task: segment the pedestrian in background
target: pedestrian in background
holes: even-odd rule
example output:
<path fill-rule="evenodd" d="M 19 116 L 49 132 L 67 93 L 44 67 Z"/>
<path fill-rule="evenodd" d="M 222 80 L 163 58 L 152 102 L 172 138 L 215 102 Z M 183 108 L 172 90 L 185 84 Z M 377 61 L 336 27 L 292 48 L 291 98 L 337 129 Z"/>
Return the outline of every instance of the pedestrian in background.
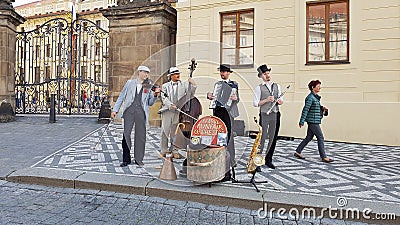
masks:
<path fill-rule="evenodd" d="M 326 156 L 324 145 L 324 137 L 322 131 L 320 127 L 322 117 L 328 115 L 328 109 L 321 106 L 320 102 L 321 96 L 318 95 L 321 89 L 321 82 L 318 80 L 312 80 L 308 85 L 309 90 L 311 91 L 305 100 L 305 104 L 303 108 L 299 124 L 300 129 L 303 126 L 305 121 L 307 122 L 308 126 L 307 130 L 307 134 L 304 140 L 300 143 L 295 152 L 294 156 L 301 159 L 306 159 L 301 153 L 306 145 L 316 136 L 318 144 L 318 150 L 321 158 L 323 162 L 329 163 L 334 161 Z"/>

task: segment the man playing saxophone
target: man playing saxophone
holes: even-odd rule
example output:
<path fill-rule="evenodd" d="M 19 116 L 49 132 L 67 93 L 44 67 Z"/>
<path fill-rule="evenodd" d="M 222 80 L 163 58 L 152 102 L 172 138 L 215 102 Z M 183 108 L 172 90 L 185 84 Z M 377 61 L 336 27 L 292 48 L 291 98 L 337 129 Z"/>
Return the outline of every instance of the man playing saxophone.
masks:
<path fill-rule="evenodd" d="M 262 83 L 255 87 L 253 103 L 254 107 L 260 107 L 260 123 L 262 127 L 262 134 L 260 142 L 260 154 L 262 154 L 267 136 L 269 137 L 269 140 L 267 149 L 267 153 L 265 157 L 265 165 L 272 169 L 276 168 L 272 162 L 272 157 L 275 149 L 276 141 L 278 135 L 280 124 L 280 118 L 279 105 L 283 105 L 283 99 L 278 97 L 282 96 L 281 95 L 281 89 L 280 85 L 271 81 L 271 73 L 270 75 L 271 68 L 269 68 L 264 64 L 257 68 L 258 73 L 258 77 L 262 79 Z"/>

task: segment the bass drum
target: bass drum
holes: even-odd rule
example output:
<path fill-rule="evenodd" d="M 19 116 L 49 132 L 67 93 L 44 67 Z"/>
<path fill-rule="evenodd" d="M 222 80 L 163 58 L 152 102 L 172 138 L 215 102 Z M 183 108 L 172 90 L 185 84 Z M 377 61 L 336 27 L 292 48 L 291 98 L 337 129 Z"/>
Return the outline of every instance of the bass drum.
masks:
<path fill-rule="evenodd" d="M 220 118 L 213 116 L 206 116 L 196 121 L 191 132 L 191 138 L 187 153 L 187 179 L 195 182 L 204 183 L 219 181 L 225 176 L 226 170 L 226 163 L 227 129 L 224 123 Z"/>
<path fill-rule="evenodd" d="M 187 153 L 187 179 L 196 182 L 203 183 L 207 183 L 211 182 L 218 181 L 224 178 L 225 174 L 226 164 L 226 146 L 216 147 L 207 147 L 199 150 L 191 149 L 189 145 Z"/>

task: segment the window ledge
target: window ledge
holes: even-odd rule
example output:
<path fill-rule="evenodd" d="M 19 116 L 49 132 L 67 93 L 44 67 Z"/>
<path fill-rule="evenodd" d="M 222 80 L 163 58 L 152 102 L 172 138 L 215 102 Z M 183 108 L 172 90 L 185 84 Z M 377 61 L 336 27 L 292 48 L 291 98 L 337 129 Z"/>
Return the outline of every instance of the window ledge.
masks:
<path fill-rule="evenodd" d="M 231 68 L 234 69 L 241 69 L 250 68 L 254 68 L 254 64 L 245 64 L 241 65 L 231 65 Z"/>
<path fill-rule="evenodd" d="M 305 64 L 306 66 L 309 65 L 330 65 L 345 64 L 350 64 L 350 62 L 348 61 L 326 61 L 322 62 L 308 62 Z"/>

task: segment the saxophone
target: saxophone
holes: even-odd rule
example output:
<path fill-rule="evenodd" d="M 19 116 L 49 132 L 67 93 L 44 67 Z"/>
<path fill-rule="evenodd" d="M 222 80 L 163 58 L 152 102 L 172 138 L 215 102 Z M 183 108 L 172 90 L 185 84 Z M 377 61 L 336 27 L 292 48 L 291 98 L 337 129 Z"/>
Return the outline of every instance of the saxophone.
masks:
<path fill-rule="evenodd" d="M 259 154 L 257 153 L 261 150 L 259 148 L 261 136 L 262 134 L 262 128 L 258 123 L 256 117 L 254 117 L 254 121 L 255 121 L 259 128 L 259 131 L 257 135 L 250 154 L 248 163 L 247 164 L 247 172 L 250 173 L 254 174 L 258 166 L 260 166 L 264 164 L 265 162 L 265 160 L 261 154 Z"/>

